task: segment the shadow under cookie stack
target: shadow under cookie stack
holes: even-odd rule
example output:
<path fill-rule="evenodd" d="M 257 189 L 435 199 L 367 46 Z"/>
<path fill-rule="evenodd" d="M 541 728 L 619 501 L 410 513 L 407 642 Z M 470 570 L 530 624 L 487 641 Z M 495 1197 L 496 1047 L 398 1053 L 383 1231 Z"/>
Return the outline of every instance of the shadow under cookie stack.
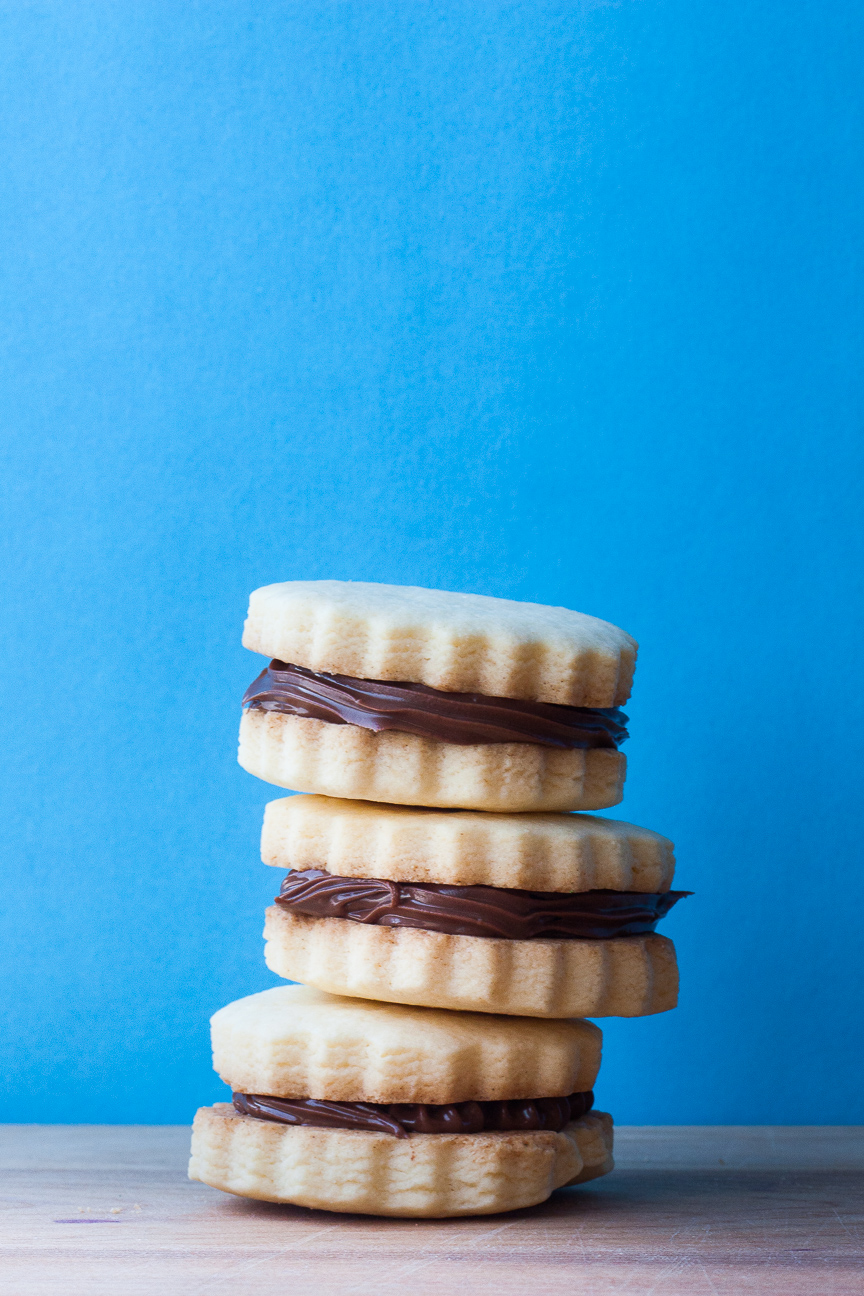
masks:
<path fill-rule="evenodd" d="M 584 813 L 621 801 L 627 760 L 620 752 L 637 646 L 628 634 L 602 621 L 566 609 L 409 587 L 317 580 L 270 585 L 252 593 L 243 645 L 272 659 L 245 694 L 239 764 L 264 781 L 304 793 L 270 802 L 261 838 L 263 862 L 288 872 L 265 925 L 267 967 L 293 983 L 230 1003 L 211 1019 L 214 1069 L 233 1090 L 233 1101 L 198 1110 L 193 1129 L 190 1177 L 241 1196 L 337 1211 L 418 1218 L 487 1214 L 539 1204 L 558 1188 L 588 1181 L 612 1170 L 612 1117 L 593 1109 L 593 1087 L 600 1066 L 601 1032 L 587 1017 L 647 1015 L 671 1009 L 678 999 L 674 945 L 654 927 L 683 893 L 671 891 L 674 863 L 671 842 L 650 830 Z"/>

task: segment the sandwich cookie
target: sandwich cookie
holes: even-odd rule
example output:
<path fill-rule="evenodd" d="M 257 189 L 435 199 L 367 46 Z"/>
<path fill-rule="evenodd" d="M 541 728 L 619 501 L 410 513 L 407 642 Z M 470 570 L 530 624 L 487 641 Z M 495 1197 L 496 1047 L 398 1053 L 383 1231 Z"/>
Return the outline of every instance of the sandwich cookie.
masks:
<path fill-rule="evenodd" d="M 341 995 L 449 1009 L 545 1018 L 648 1015 L 675 1007 L 678 978 L 674 945 L 653 928 L 685 892 L 670 890 L 674 869 L 673 844 L 657 833 L 625 823 L 584 815 L 476 813 L 378 805 L 316 796 L 296 796 L 270 802 L 265 812 L 261 855 L 266 863 L 289 870 L 265 922 L 265 961 L 274 973 Z"/>
<path fill-rule="evenodd" d="M 619 709 L 629 697 L 637 645 L 629 635 L 609 623 L 566 609 L 421 588 L 316 580 L 266 586 L 252 593 L 243 644 L 272 660 L 245 692 L 238 761 L 246 770 L 276 785 L 334 796 L 405 804 L 499 811 L 560 811 L 609 807 L 621 800 L 627 760 L 617 748 L 627 738 L 626 717 Z"/>
<path fill-rule="evenodd" d="M 583 1020 L 550 1022 L 440 1011 L 339 998 L 305 986 L 286 986 L 239 1000 L 216 1013 L 211 1022 L 215 1070 L 233 1090 L 233 1102 L 199 1110 L 194 1121 L 189 1177 L 237 1195 L 334 1211 L 420 1217 L 488 1214 L 537 1204 L 559 1187 L 597 1177 L 612 1168 L 612 1119 L 593 1110 L 593 1087 L 600 1063 L 601 1031 Z"/>

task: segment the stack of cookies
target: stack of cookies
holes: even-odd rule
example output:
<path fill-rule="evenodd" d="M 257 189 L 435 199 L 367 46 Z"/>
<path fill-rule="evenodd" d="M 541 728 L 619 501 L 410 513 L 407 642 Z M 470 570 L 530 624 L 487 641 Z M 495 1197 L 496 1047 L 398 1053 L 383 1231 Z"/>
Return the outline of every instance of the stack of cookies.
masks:
<path fill-rule="evenodd" d="M 684 893 L 672 891 L 672 843 L 652 831 L 582 812 L 614 806 L 622 799 L 626 716 L 618 709 L 629 697 L 637 644 L 616 626 L 566 609 L 408 587 L 324 581 L 275 584 L 253 592 L 243 643 L 272 659 L 245 693 L 239 763 L 264 781 L 302 792 L 267 805 L 262 836 L 262 859 L 287 873 L 265 924 L 267 966 L 293 983 L 231 1003 L 212 1017 L 214 1068 L 233 1091 L 233 1102 L 199 1110 L 194 1123 L 190 1177 L 242 1196 L 345 1212 L 430 1217 L 493 1213 L 536 1204 L 559 1187 L 592 1179 L 612 1169 L 612 1117 L 593 1110 L 593 1087 L 600 1065 L 601 1031 L 585 1017 L 647 1015 L 675 1007 L 678 979 L 674 948 L 654 927 Z"/>

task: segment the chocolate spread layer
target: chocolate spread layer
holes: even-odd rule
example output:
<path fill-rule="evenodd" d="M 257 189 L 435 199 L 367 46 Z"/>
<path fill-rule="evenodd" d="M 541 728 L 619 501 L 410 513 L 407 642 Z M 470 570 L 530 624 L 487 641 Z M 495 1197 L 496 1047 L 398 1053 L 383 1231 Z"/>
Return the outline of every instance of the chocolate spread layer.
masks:
<path fill-rule="evenodd" d="M 582 708 L 488 696 L 480 694 L 443 692 L 418 683 L 376 681 L 318 672 L 274 660 L 246 690 L 242 705 L 340 724 L 351 724 L 374 731 L 395 730 L 458 745 L 521 742 L 557 748 L 615 748 L 627 738 L 627 717 L 619 708 Z"/>
<path fill-rule="evenodd" d="M 384 1132 L 399 1138 L 407 1138 L 410 1133 L 432 1134 L 437 1133 L 467 1134 L 485 1131 L 560 1130 L 592 1109 L 594 1098 L 593 1092 L 589 1091 L 564 1097 L 475 1102 L 437 1105 L 415 1103 L 401 1104 L 344 1103 L 310 1099 L 289 1099 L 257 1094 L 233 1093 L 233 1105 L 240 1114 L 285 1124 Z"/>
<path fill-rule="evenodd" d="M 482 886 L 457 886 L 342 877 L 315 868 L 288 872 L 275 903 L 313 917 L 342 918 L 375 925 L 418 928 L 447 934 L 526 940 L 546 938 L 563 939 L 598 939 L 650 933 L 676 902 L 692 892 L 640 893 L 599 890 L 572 893 L 538 892 Z"/>

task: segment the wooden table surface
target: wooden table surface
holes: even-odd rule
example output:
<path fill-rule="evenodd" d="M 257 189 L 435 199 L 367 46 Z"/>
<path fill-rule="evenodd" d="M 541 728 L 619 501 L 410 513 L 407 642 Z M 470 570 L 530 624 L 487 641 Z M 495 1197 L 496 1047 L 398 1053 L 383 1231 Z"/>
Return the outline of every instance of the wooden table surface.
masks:
<path fill-rule="evenodd" d="M 463 1291 L 474 1296 L 605 1294 L 811 1296 L 863 1296 L 862 1206 L 864 1202 L 864 1127 L 625 1127 L 615 1131 L 618 1168 L 611 1176 L 582 1188 L 563 1190 L 542 1206 L 506 1215 L 449 1221 L 382 1220 L 248 1202 L 185 1180 L 188 1134 L 186 1127 L 0 1126 L 0 1291 L 6 1296 L 111 1296 L 219 1294 L 306 1296 L 395 1293 L 423 1296 Z"/>

